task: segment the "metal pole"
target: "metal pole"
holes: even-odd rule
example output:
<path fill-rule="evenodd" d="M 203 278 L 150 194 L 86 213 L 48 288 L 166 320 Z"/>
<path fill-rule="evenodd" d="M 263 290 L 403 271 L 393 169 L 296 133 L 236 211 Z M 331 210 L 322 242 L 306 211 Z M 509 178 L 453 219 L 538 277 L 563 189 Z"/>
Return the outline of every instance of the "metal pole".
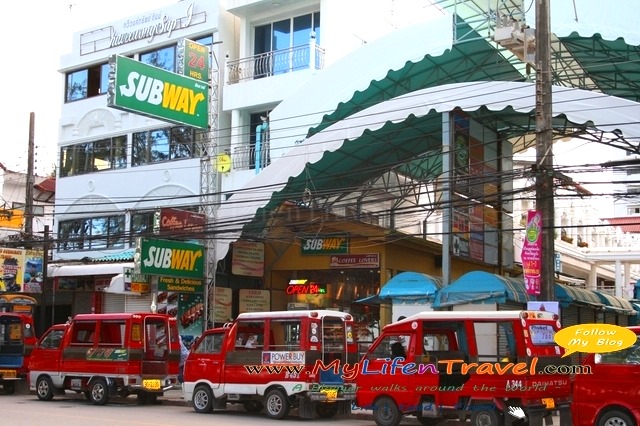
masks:
<path fill-rule="evenodd" d="M 554 194 L 553 190 L 554 176 L 553 164 L 552 105 L 551 63 L 550 48 L 550 21 L 548 0 L 536 0 L 536 152 L 537 156 L 536 193 L 536 209 L 541 212 L 542 220 L 541 289 L 539 300 L 555 300 L 554 247 Z"/>

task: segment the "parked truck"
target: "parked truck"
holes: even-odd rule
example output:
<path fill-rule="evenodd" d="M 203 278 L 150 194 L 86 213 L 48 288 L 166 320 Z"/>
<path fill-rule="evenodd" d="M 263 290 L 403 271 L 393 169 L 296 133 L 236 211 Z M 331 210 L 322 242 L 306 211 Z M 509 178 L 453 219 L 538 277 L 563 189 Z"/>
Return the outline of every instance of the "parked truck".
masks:
<path fill-rule="evenodd" d="M 35 391 L 39 399 L 45 401 L 53 399 L 54 395 L 70 390 L 84 393 L 86 399 L 97 405 L 106 405 L 110 397 L 136 394 L 141 403 L 153 403 L 166 391 L 176 386 L 180 353 L 180 345 L 176 318 L 165 314 L 139 313 L 116 313 L 112 314 L 79 314 L 67 323 L 52 326 L 39 340 L 31 355 L 29 363 L 29 380 L 30 390 Z"/>
<path fill-rule="evenodd" d="M 17 381 L 26 379 L 29 355 L 32 348 L 36 340 L 34 332 L 33 321 L 32 317 L 29 315 L 5 312 L 0 312 L 0 383 L 5 394 L 12 394 L 15 392 Z"/>
<path fill-rule="evenodd" d="M 220 328 L 207 330 L 193 346 L 185 364 L 183 389 L 186 400 L 191 401 L 196 412 L 207 413 L 216 408 L 225 408 L 228 403 L 241 404 L 249 412 L 265 411 L 267 416 L 273 419 L 282 419 L 288 415 L 290 408 L 296 407 L 301 418 L 311 418 L 315 416 L 329 418 L 339 413 L 344 414 L 349 412 L 356 392 L 353 380 L 345 379 L 341 366 L 357 361 L 357 347 L 353 334 L 353 319 L 350 314 L 328 310 L 301 310 L 292 311 L 243 313 L 232 323 Z"/>

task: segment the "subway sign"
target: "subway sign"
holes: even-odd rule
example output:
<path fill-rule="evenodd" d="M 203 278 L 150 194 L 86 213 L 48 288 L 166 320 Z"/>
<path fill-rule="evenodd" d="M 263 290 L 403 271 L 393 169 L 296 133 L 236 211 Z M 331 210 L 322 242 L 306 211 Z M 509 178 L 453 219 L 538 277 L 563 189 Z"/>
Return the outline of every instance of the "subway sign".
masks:
<path fill-rule="evenodd" d="M 140 238 L 139 242 L 140 266 L 140 273 L 148 275 L 156 275 L 172 277 L 203 279 L 204 275 L 205 257 L 205 248 L 201 245 L 176 241 L 144 238 Z"/>
<path fill-rule="evenodd" d="M 129 58 L 118 55 L 112 55 L 110 59 L 110 82 L 107 101 L 108 106 L 127 111 L 174 123 L 205 129 L 209 128 L 209 88 L 207 83 L 199 80 L 151 66 Z"/>
<path fill-rule="evenodd" d="M 340 253 L 345 254 L 349 252 L 349 237 L 346 235 L 328 235 L 324 236 L 317 236 L 310 238 L 301 238 L 301 255 L 310 255 L 333 254 Z"/>

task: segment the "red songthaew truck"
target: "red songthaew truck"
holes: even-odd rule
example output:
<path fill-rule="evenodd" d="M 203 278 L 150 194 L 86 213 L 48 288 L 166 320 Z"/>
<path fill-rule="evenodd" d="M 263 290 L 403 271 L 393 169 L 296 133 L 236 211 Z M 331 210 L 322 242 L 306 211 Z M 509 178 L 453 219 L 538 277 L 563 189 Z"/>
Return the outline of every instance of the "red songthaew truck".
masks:
<path fill-rule="evenodd" d="M 335 366 L 357 361 L 357 346 L 353 336 L 353 319 L 350 314 L 328 310 L 302 310 L 293 311 L 241 313 L 235 321 L 220 328 L 207 330 L 193 346 L 185 364 L 183 388 L 186 400 L 192 401 L 195 411 L 201 413 L 209 412 L 216 408 L 224 408 L 227 403 L 242 404 L 247 411 L 254 412 L 265 410 L 268 417 L 278 420 L 286 417 L 291 407 L 297 407 L 300 418 L 310 418 L 314 416 L 329 418 L 337 414 L 349 412 L 355 393 L 353 381 L 345 380 L 340 368 L 324 367 L 328 365 Z"/>
<path fill-rule="evenodd" d="M 51 400 L 55 394 L 68 390 L 83 392 L 88 400 L 97 405 L 105 405 L 111 396 L 127 396 L 134 393 L 142 403 L 152 403 L 167 390 L 176 386 L 180 353 L 180 345 L 176 318 L 165 314 L 141 313 L 115 313 L 111 314 L 78 314 L 69 323 L 52 326 L 39 340 L 31 355 L 29 365 L 29 378 L 30 390 L 35 391 L 40 400 Z"/>

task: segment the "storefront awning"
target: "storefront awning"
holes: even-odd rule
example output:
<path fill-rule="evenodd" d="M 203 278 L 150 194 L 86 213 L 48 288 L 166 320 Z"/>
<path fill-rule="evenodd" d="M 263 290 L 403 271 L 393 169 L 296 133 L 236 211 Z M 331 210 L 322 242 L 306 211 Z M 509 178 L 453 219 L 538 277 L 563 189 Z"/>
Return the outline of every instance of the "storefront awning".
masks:
<path fill-rule="evenodd" d="M 591 306 L 597 309 L 604 309 L 605 305 L 595 292 L 587 289 L 560 284 L 556 283 L 555 288 L 555 294 L 557 299 L 562 307 L 565 307 L 571 304 L 581 304 Z"/>
<path fill-rule="evenodd" d="M 513 301 L 525 304 L 532 299 L 526 292 L 523 280 L 504 277 L 486 272 L 482 271 L 475 271 L 465 274 L 451 284 L 444 287 L 436 293 L 433 308 L 439 308 L 468 303 L 504 303 L 507 301 Z"/>
<path fill-rule="evenodd" d="M 403 272 L 390 279 L 381 289 L 379 295 L 383 299 L 407 299 L 419 301 L 426 299 L 432 300 L 436 292 L 442 288 L 442 279 L 421 273 L 413 272 Z"/>
<path fill-rule="evenodd" d="M 123 273 L 123 268 L 133 268 L 133 262 L 129 262 L 127 263 L 88 264 L 60 265 L 49 265 L 47 269 L 48 277 L 88 276 L 99 275 L 114 275 Z"/>
<path fill-rule="evenodd" d="M 627 300 L 619 297 L 596 291 L 594 292 L 605 305 L 605 309 L 608 310 L 627 315 L 636 315 L 636 311 L 631 303 Z"/>
<path fill-rule="evenodd" d="M 377 305 L 386 303 L 390 303 L 390 300 L 387 300 L 382 298 L 378 295 L 371 295 L 373 296 L 368 296 L 364 298 L 356 300 L 354 303 L 366 304 L 373 305 Z"/>

